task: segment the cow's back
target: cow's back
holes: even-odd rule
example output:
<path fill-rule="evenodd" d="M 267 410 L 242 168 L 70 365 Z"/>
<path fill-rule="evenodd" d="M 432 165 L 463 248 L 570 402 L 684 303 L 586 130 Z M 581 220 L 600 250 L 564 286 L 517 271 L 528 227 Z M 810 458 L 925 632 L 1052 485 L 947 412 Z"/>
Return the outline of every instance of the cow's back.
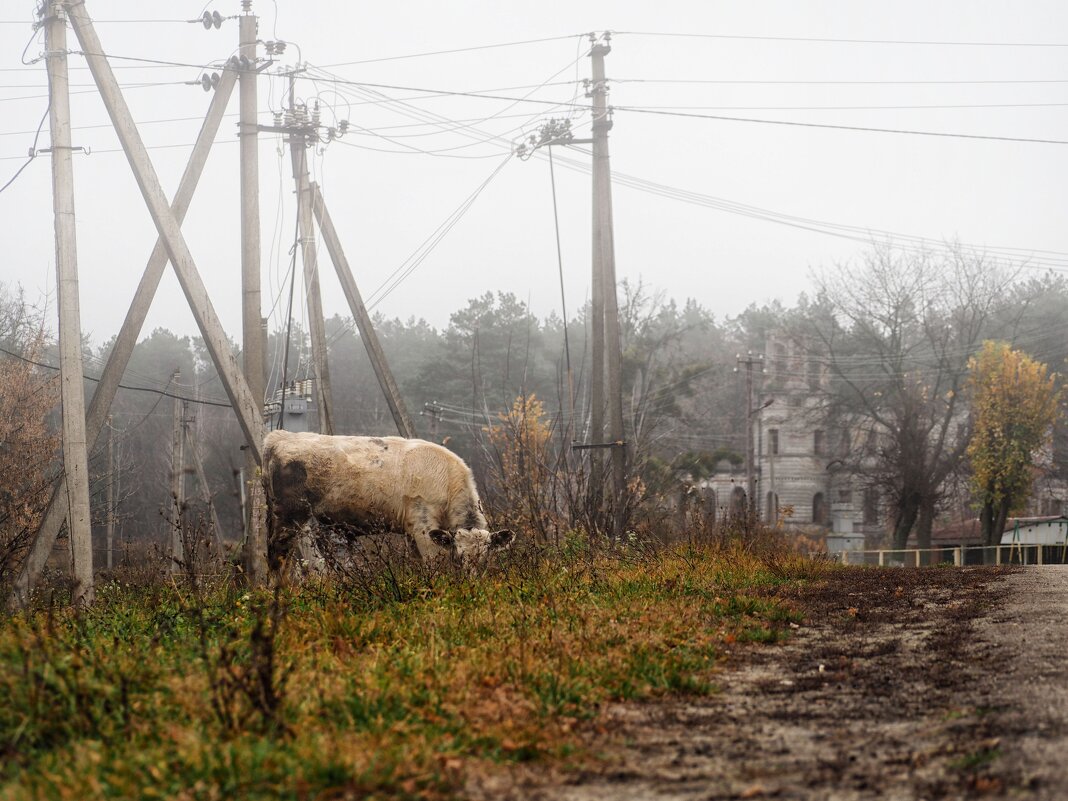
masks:
<path fill-rule="evenodd" d="M 264 473 L 275 513 L 288 517 L 303 517 L 307 513 L 341 522 L 357 523 L 379 519 L 407 528 L 415 525 L 447 528 L 485 526 L 471 472 L 461 458 L 443 447 L 423 440 L 395 437 L 340 436 L 273 431 L 264 439 Z M 421 520 L 411 520 L 412 509 L 418 509 Z"/>

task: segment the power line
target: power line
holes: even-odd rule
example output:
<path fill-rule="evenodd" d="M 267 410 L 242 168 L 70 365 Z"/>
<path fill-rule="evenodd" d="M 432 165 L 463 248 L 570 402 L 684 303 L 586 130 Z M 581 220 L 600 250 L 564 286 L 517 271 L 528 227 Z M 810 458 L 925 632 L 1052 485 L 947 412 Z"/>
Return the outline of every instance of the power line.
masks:
<path fill-rule="evenodd" d="M 92 23 L 97 24 L 154 23 L 181 23 L 200 22 L 200 20 L 166 19 L 160 19 L 94 19 Z M 0 20 L 0 24 L 8 24 L 33 25 L 35 22 L 23 20 Z"/>
<path fill-rule="evenodd" d="M 37 156 L 37 145 L 39 137 L 45 121 L 48 117 L 51 110 L 51 97 L 49 94 L 49 102 L 42 116 L 34 136 L 33 143 L 29 150 L 29 154 L 25 163 L 21 165 L 11 178 L 2 186 L 0 186 L 0 194 L 4 191 L 14 183 L 14 182 Z"/>
<path fill-rule="evenodd" d="M 122 86 L 123 91 L 135 89 L 152 88 L 164 86 L 178 86 L 187 85 L 187 81 L 168 81 L 164 82 L 149 82 L 130 84 L 126 84 Z M 48 95 L 40 94 L 35 95 L 6 97 L 0 98 L 0 102 L 12 102 L 24 100 L 32 100 L 45 98 Z M 70 95 L 96 94 L 97 89 L 82 89 L 69 92 Z"/>
<path fill-rule="evenodd" d="M 631 83 L 731 85 L 976 85 L 1068 83 L 1068 79 L 981 79 L 947 80 L 928 79 L 912 80 L 769 80 L 695 79 L 670 79 L 612 78 L 609 83 Z"/>
<path fill-rule="evenodd" d="M 1032 266 L 1063 270 L 1068 266 L 1068 252 L 998 246 L 982 247 L 965 243 L 952 243 L 870 227 L 856 226 L 830 222 L 788 214 L 653 182 L 614 170 L 613 184 L 724 212 L 869 244 L 877 237 L 906 244 L 897 247 L 921 251 L 958 248 L 969 252 L 987 252 L 1012 260 L 1031 259 Z M 572 170 L 588 174 L 589 163 L 557 155 L 557 161 Z"/>
<path fill-rule="evenodd" d="M 613 182 L 643 191 L 678 200 L 756 219 L 870 244 L 875 236 L 908 243 L 904 249 L 921 250 L 943 250 L 952 247 L 978 252 L 990 251 L 1005 258 L 1015 260 L 1028 259 L 1030 267 L 1064 270 L 1068 265 L 1068 254 L 1057 251 L 1046 251 L 1035 249 L 996 247 L 984 248 L 962 243 L 951 245 L 947 242 L 869 227 L 845 225 L 791 215 L 659 184 L 616 171 L 613 175 Z M 396 105 L 410 107 L 413 115 L 442 127 L 450 122 L 448 118 L 397 100 Z M 589 173 L 589 164 L 564 157 L 558 157 L 559 161 L 572 170 Z M 497 144 L 511 151 L 512 143 L 498 137 Z M 477 134 L 470 131 L 459 131 L 460 135 L 472 137 Z M 544 157 L 539 150 L 536 155 Z"/>
<path fill-rule="evenodd" d="M 611 110 L 636 113 L 764 124 L 869 132 L 978 140 L 1052 144 L 1068 144 L 1068 140 L 1016 137 L 946 132 L 854 126 L 807 122 L 699 114 L 669 111 L 649 107 L 629 106 L 613 106 Z M 442 96 L 456 96 L 509 101 L 551 106 L 581 108 L 585 110 L 586 106 L 573 102 L 564 102 L 526 98 L 519 98 L 486 93 L 430 89 L 417 87 L 337 79 L 334 83 L 370 88 L 404 91 L 426 92 Z"/>
<path fill-rule="evenodd" d="M 627 31 L 612 31 L 612 35 L 625 35 L 659 37 L 715 39 L 751 41 L 777 41 L 847 44 L 905 45 L 928 46 L 1001 47 L 1068 47 L 1068 43 L 1044 42 L 1009 42 L 975 41 L 919 40 L 874 39 L 862 39 L 815 37 L 783 36 L 715 34 L 667 32 Z"/>
<path fill-rule="evenodd" d="M 193 147 L 193 143 L 188 143 L 184 142 L 180 143 L 157 145 L 146 145 L 145 150 L 156 150 Z M 108 148 L 106 149 L 92 150 L 92 155 L 120 153 L 125 152 L 120 148 Z M 236 139 L 227 138 L 214 140 L 212 147 L 225 144 L 238 144 Z M 6 156 L 0 157 L 0 161 L 21 158 L 21 156 Z"/>
<path fill-rule="evenodd" d="M 415 271 L 467 212 L 493 179 L 497 176 L 512 157 L 510 152 L 490 174 L 410 256 L 384 281 L 369 295 L 367 305 L 369 312 L 390 294 L 409 276 Z"/>
<path fill-rule="evenodd" d="M 368 312 L 372 310 L 395 290 L 417 269 L 471 208 L 476 200 L 512 157 L 510 152 L 490 174 L 412 253 L 409 257 L 388 276 L 379 285 L 368 297 L 366 305 Z M 331 335 L 329 345 L 338 340 L 349 332 L 355 323 L 355 321 L 341 327 Z"/>
<path fill-rule="evenodd" d="M 699 105 L 677 106 L 643 106 L 642 109 L 651 113 L 655 111 L 706 110 L 741 111 L 853 111 L 882 110 L 941 110 L 964 109 L 1066 107 L 1068 103 L 1049 102 L 1047 103 L 999 103 L 977 104 L 932 104 L 910 105 L 840 105 L 808 106 L 721 106 Z"/>
<path fill-rule="evenodd" d="M 324 65 L 325 69 L 414 58 L 469 52 L 524 45 L 565 40 L 584 36 L 584 33 L 525 40 L 435 51 L 428 51 L 392 56 L 367 59 Z"/>
<path fill-rule="evenodd" d="M 121 383 L 117 385 L 123 389 L 150 393 L 208 406 L 214 406 L 232 408 L 231 403 L 200 398 L 192 398 L 152 388 L 125 385 Z M 0 352 L 29 364 L 49 370 L 58 371 L 59 367 L 34 360 L 0 347 Z M 83 379 L 99 383 L 100 378 L 87 375 L 83 375 Z"/>
<path fill-rule="evenodd" d="M 945 132 L 838 125 L 792 121 L 694 114 L 634 106 L 615 106 L 614 110 L 667 116 L 690 117 L 729 121 L 844 130 L 980 140 L 1051 144 L 1068 144 L 1068 140 L 1061 140 L 1021 137 L 1012 137 Z M 349 81 L 335 77 L 334 83 L 369 88 L 424 92 L 439 96 L 454 96 L 502 100 L 560 107 L 579 107 L 577 103 L 563 103 L 526 97 L 520 98 L 480 92 L 442 90 L 358 81 Z M 208 65 L 168 61 L 150 58 L 105 54 L 88 54 L 114 59 L 133 60 L 146 63 L 206 69 Z M 705 36 L 701 34 L 641 34 L 652 35 Z M 825 40 L 830 41 L 850 41 L 861 42 L 866 40 Z M 732 38 L 718 35 L 706 35 L 716 38 Z M 83 51 L 71 51 L 77 54 L 88 55 Z M 744 37 L 749 38 L 775 38 L 771 37 Z M 963 44 L 983 44 L 979 43 L 958 43 Z"/>
<path fill-rule="evenodd" d="M 157 65 L 112 65 L 112 70 L 129 69 L 151 69 L 172 68 L 178 66 L 187 66 L 178 64 L 173 65 L 167 64 L 159 64 Z M 0 67 L 0 72 L 30 72 L 39 73 L 41 68 L 33 66 L 27 66 L 25 67 Z M 89 66 L 72 65 L 68 67 L 68 71 L 79 70 L 89 70 Z"/>
<path fill-rule="evenodd" d="M 615 106 L 612 110 L 634 113 L 752 123 L 865 132 L 883 133 L 978 140 L 1065 145 L 1068 140 L 1064 140 L 972 134 L 904 129 L 898 129 L 780 120 L 697 114 L 686 112 L 678 112 L 631 106 Z"/>

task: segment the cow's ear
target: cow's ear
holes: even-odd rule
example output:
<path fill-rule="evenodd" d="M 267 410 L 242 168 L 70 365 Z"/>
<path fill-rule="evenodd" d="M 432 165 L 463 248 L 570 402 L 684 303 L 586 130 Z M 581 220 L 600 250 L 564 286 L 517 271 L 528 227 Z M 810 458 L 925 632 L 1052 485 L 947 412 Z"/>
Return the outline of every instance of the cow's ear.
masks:
<path fill-rule="evenodd" d="M 515 538 L 515 531 L 504 529 L 491 534 L 490 543 L 490 548 L 504 548 L 510 545 Z"/>
<path fill-rule="evenodd" d="M 455 535 L 451 532 L 440 529 L 434 529 L 428 532 L 430 538 L 433 542 L 442 547 L 449 548 L 453 546 L 455 542 Z"/>

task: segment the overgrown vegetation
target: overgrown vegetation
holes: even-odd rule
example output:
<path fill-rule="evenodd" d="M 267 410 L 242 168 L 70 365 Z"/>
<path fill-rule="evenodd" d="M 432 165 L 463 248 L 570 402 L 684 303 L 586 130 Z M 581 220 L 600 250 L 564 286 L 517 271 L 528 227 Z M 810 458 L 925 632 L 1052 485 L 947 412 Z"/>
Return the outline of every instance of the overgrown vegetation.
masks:
<path fill-rule="evenodd" d="M 42 608 L 0 621 L 0 796 L 5 798 L 170 797 L 194 798 L 447 797 L 458 791 L 466 772 L 500 762 L 582 758 L 586 733 L 597 730 L 599 711 L 610 700 L 714 692 L 716 662 L 729 643 L 777 641 L 799 615 L 777 593 L 783 585 L 813 578 L 812 564 L 775 551 L 762 555 L 737 543 L 693 542 L 662 551 L 632 547 L 600 552 L 574 533 L 552 550 L 525 550 L 478 578 L 410 571 L 400 563 L 382 581 L 397 592 L 362 591 L 355 573 L 274 593 L 247 591 L 226 580 L 191 586 L 189 579 L 112 581 L 99 587 L 97 604 L 88 610 Z"/>

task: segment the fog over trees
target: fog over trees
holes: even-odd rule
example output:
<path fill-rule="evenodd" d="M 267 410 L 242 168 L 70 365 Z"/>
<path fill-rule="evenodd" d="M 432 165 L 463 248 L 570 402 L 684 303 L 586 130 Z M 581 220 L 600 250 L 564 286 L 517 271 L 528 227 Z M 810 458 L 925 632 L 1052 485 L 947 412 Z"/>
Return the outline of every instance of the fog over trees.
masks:
<path fill-rule="evenodd" d="M 663 514 L 664 499 L 676 496 L 681 482 L 707 476 L 723 458 L 738 463 L 744 450 L 745 384 L 735 370 L 737 353 L 763 353 L 769 333 L 801 337 L 827 379 L 822 413 L 844 423 L 842 456 L 887 498 L 887 534 L 898 548 L 915 529 L 923 546 L 951 488 L 966 486 L 970 470 L 966 451 L 971 431 L 969 362 L 987 340 L 1001 340 L 1058 373 L 1068 357 L 1067 282 L 1060 274 L 1008 270 L 959 253 L 937 258 L 874 250 L 854 263 L 816 273 L 813 292 L 792 304 L 753 304 L 735 316 L 717 320 L 697 299 L 667 299 L 652 283 L 619 285 L 626 432 L 631 448 L 631 486 L 649 514 Z M 375 319 L 379 337 L 420 436 L 442 442 L 469 461 L 486 493 L 490 512 L 515 502 L 515 487 L 502 487 L 501 468 L 509 460 L 489 430 L 529 408 L 540 411 L 538 441 L 550 466 L 565 464 L 572 441 L 585 444 L 589 402 L 589 350 L 584 308 L 566 323 L 556 314 L 540 320 L 513 294 L 487 291 L 453 313 L 448 326 L 440 330 L 416 319 Z M 121 543 L 163 543 L 170 492 L 170 445 L 176 395 L 187 399 L 192 446 L 198 449 L 227 541 L 239 539 L 242 437 L 202 340 L 157 328 L 139 342 L 112 410 L 111 431 L 116 443 L 116 471 L 109 476 L 105 459 L 108 428 L 91 451 L 93 509 L 98 533 L 107 517 L 106 489 L 114 481 Z M 38 504 L 58 466 L 54 435 L 58 419 L 52 365 L 58 364 L 44 319 L 16 286 L 5 285 L 0 306 L 0 410 L 6 425 L 30 409 L 39 427 L 7 425 L 1 430 L 0 456 L 25 460 L 34 467 L 0 486 L 2 545 L 18 551 L 35 519 L 32 507 L 15 511 L 11 499 L 25 495 L 25 481 L 35 485 L 29 507 Z M 340 433 L 394 434 L 394 424 L 352 320 L 336 316 L 326 322 L 336 430 Z M 270 332 L 268 360 L 269 393 L 286 381 L 311 377 L 308 334 L 294 321 L 284 372 L 285 330 Z M 84 343 L 88 377 L 99 375 L 112 343 Z M 1068 437 L 1059 421 L 1047 470 L 1062 471 Z M 187 478 L 190 515 L 205 515 L 195 474 Z M 531 500 L 531 504 L 565 504 L 558 500 Z"/>

